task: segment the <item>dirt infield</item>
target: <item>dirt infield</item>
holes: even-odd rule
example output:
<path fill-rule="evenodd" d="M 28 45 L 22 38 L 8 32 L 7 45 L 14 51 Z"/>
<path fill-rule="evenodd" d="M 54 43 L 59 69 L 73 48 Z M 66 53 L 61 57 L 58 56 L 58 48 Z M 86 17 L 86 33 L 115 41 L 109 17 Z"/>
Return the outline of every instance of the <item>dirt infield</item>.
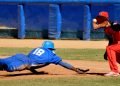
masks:
<path fill-rule="evenodd" d="M 101 49 L 105 48 L 108 42 L 106 41 L 88 41 L 74 40 L 51 40 L 55 43 L 55 47 L 58 48 L 79 48 L 77 49 L 82 48 L 101 48 Z M 32 48 L 40 46 L 44 40 L 34 39 L 0 39 L 0 47 L 28 47 Z"/>
<path fill-rule="evenodd" d="M 91 70 L 86 74 L 82 74 L 78 75 L 78 74 L 72 71 L 66 69 L 57 65 L 50 65 L 46 67 L 40 69 L 37 71 L 43 71 L 45 72 L 40 72 L 40 74 L 36 75 L 31 73 L 31 72 L 27 70 L 19 72 L 12 72 L 12 73 L 0 71 L 0 79 L 4 79 L 6 80 L 11 79 L 9 80 L 14 79 L 20 79 L 27 78 L 25 79 L 35 78 L 39 78 L 56 77 L 88 77 L 95 76 L 99 75 L 100 76 L 109 71 L 108 63 L 106 62 L 98 62 L 94 61 L 94 62 L 89 61 L 73 60 L 65 60 L 65 61 L 70 63 L 77 67 L 84 68 L 88 68 Z M 104 49 L 106 47 L 107 43 L 107 41 L 89 41 L 73 40 L 53 40 L 53 41 L 55 44 L 56 48 L 78 48 L 76 49 L 81 48 L 95 48 Z M 40 46 L 41 44 L 44 40 L 28 39 L 0 39 L 0 47 L 28 47 L 32 48 Z"/>
<path fill-rule="evenodd" d="M 77 74 L 77 73 L 66 69 L 57 65 L 54 65 L 52 64 L 43 68 L 37 70 L 41 72 L 38 74 L 33 74 L 29 71 L 28 70 L 17 72 L 11 72 L 13 73 L 6 72 L 2 72 L 1 70 L 0 75 L 0 79 L 4 80 L 19 79 L 27 79 L 40 78 L 59 77 L 90 77 L 99 76 L 103 76 L 103 74 L 109 71 L 109 68 L 107 63 L 105 62 L 97 62 L 83 61 L 79 61 L 73 60 L 75 61 L 71 60 L 65 60 L 65 61 L 70 63 L 77 67 L 84 68 L 88 68 L 91 70 L 86 74 Z"/>

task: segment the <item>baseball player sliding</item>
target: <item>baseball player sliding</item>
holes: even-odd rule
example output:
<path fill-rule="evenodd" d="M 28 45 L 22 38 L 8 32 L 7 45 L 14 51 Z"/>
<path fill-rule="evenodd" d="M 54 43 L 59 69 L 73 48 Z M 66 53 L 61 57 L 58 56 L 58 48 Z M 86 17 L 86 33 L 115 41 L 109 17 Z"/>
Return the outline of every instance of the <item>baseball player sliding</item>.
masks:
<path fill-rule="evenodd" d="M 107 59 L 108 59 L 109 65 L 111 70 L 110 72 L 105 74 L 105 76 L 119 76 L 119 70 L 117 64 L 118 63 L 120 63 L 120 24 L 112 22 L 109 21 L 109 16 L 108 12 L 104 11 L 98 13 L 100 14 L 94 19 L 93 20 L 93 28 L 96 30 L 100 28 L 104 28 L 104 31 L 107 36 L 108 36 L 109 42 L 108 46 L 106 47 L 106 51 L 104 55 L 104 58 Z"/>
<path fill-rule="evenodd" d="M 67 63 L 63 61 L 62 60 L 60 57 L 55 54 L 54 49 L 55 51 L 54 44 L 52 41 L 44 41 L 41 47 L 36 48 L 31 51 L 28 55 L 21 54 L 17 54 L 9 57 L 8 58 L 0 59 L 0 70 L 4 70 L 10 72 L 16 71 L 29 70 L 34 73 L 40 73 L 38 72 L 34 69 L 40 68 L 46 66 L 50 64 L 54 64 L 59 65 L 70 70 L 72 70 L 80 74 L 81 73 L 85 73 L 89 71 L 89 69 L 83 69 L 77 68 L 68 63 Z"/>

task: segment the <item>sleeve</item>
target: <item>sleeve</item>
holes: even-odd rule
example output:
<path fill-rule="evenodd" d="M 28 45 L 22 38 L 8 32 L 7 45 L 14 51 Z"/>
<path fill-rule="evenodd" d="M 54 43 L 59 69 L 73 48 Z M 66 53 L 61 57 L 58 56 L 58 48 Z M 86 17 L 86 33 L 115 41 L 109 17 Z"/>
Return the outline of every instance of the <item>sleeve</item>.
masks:
<path fill-rule="evenodd" d="M 55 53 L 51 59 L 50 58 L 50 63 L 57 64 L 61 61 L 63 60 L 58 56 L 57 56 Z"/>
<path fill-rule="evenodd" d="M 57 64 L 65 68 L 72 70 L 73 68 L 73 66 L 71 64 L 61 61 Z"/>

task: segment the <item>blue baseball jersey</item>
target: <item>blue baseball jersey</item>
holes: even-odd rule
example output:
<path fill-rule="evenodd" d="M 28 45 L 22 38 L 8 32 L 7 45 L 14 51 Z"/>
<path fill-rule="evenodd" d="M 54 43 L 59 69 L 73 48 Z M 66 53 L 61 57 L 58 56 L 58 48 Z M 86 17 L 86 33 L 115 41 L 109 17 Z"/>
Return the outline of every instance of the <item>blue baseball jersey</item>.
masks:
<path fill-rule="evenodd" d="M 39 64 L 48 64 L 53 63 L 54 64 L 58 64 L 62 59 L 53 52 L 52 50 L 44 48 L 38 48 L 40 47 L 34 49 L 28 54 L 28 58 L 32 59 L 34 65 L 35 63 L 36 65 Z"/>
<path fill-rule="evenodd" d="M 0 65 L 2 65 L 6 71 L 10 72 L 14 71 L 18 69 L 22 66 L 27 65 L 31 65 L 32 62 L 26 55 L 22 54 L 17 54 L 12 56 L 11 56 L 7 58 L 1 59 L 0 60 Z"/>

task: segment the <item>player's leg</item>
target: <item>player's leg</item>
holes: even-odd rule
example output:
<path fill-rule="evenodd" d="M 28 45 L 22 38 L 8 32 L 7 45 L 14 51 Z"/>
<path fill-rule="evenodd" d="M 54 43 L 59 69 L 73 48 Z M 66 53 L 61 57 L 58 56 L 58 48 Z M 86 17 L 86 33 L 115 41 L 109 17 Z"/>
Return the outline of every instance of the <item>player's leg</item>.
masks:
<path fill-rule="evenodd" d="M 8 63 L 9 65 L 12 61 L 13 63 L 13 57 L 15 56 L 9 56 L 11 57 L 7 57 L 0 59 L 0 71 L 6 70 Z"/>
<path fill-rule="evenodd" d="M 18 71 L 19 71 L 23 70 L 27 68 L 29 64 L 29 60 L 27 59 L 25 55 L 21 54 L 17 54 L 3 59 L 0 59 L 0 70 L 5 70 L 9 72 Z"/>
<path fill-rule="evenodd" d="M 109 46 L 113 43 L 113 39 L 111 35 L 105 34 L 105 35 L 108 40 L 108 46 Z M 107 49 L 104 54 L 104 58 L 106 61 L 108 56 L 107 55 Z"/>
<path fill-rule="evenodd" d="M 11 59 L 10 58 L 8 62 L 10 63 L 6 63 L 6 68 L 5 66 L 6 71 L 11 72 L 16 71 L 20 71 L 25 70 L 28 66 L 29 64 L 23 60 L 22 60 L 18 57 L 17 56 L 13 56 Z M 22 58 L 22 57 L 21 56 L 21 58 Z M 24 57 L 23 56 L 23 58 L 24 58 Z"/>
<path fill-rule="evenodd" d="M 6 68 L 6 71 L 11 72 L 17 71 L 21 71 L 27 69 L 28 66 L 24 64 L 18 64 L 20 65 L 16 64 L 18 65 L 14 64 L 8 64 Z"/>
<path fill-rule="evenodd" d="M 8 65 L 7 63 L 6 70 L 9 72 L 20 71 L 28 69 L 29 64 L 26 63 L 26 64 L 21 61 L 16 60 L 12 60 L 14 61 L 10 63 Z"/>
<path fill-rule="evenodd" d="M 24 70 L 28 68 L 31 62 L 30 61 L 26 56 L 27 55 L 21 54 L 15 54 L 17 55 L 13 55 L 11 58 L 11 62 L 9 63 L 8 64 L 6 70 L 10 72 L 16 71 L 20 71 Z"/>
<path fill-rule="evenodd" d="M 7 59 L 0 59 L 0 71 L 4 71 L 6 67 Z"/>
<path fill-rule="evenodd" d="M 113 76 L 111 75 L 115 76 L 119 75 L 119 72 L 117 64 L 117 58 L 116 53 L 119 52 L 120 52 L 120 47 L 119 49 L 120 45 L 116 44 L 117 45 L 112 45 L 107 47 L 108 60 L 111 71 L 110 73 L 106 74 L 106 76 Z"/>
<path fill-rule="evenodd" d="M 4 71 L 4 69 L 3 65 L 0 65 L 0 71 Z"/>

